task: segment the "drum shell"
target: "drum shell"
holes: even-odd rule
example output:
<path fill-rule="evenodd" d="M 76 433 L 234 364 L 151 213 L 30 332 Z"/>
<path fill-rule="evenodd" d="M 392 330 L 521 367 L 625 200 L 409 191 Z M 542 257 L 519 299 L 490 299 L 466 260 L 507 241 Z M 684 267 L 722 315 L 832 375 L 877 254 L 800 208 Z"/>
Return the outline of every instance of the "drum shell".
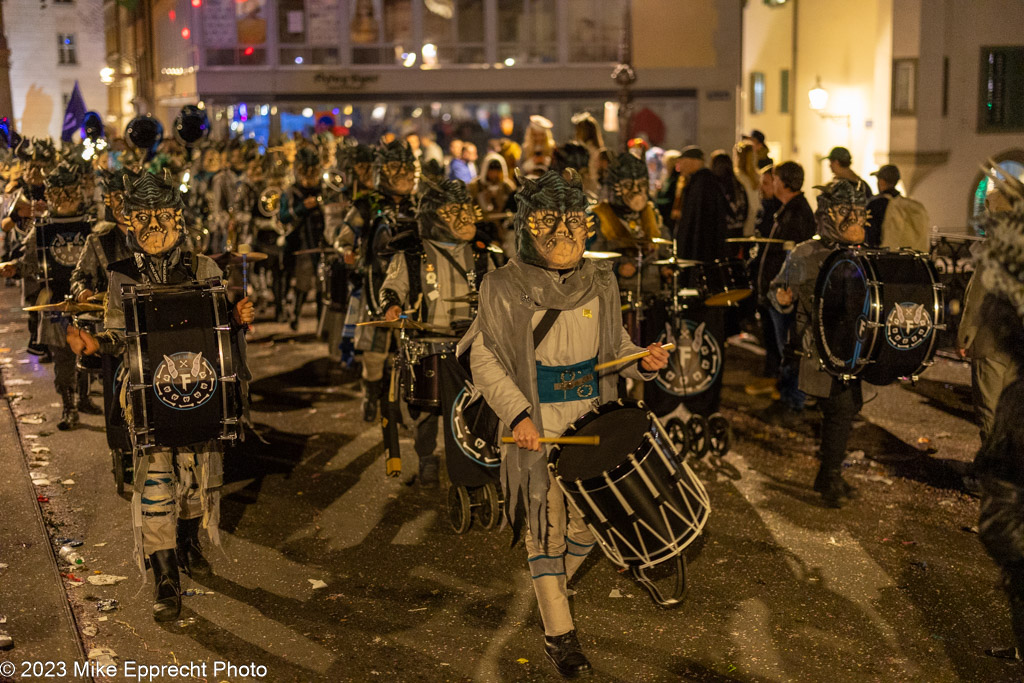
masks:
<path fill-rule="evenodd" d="M 753 293 L 753 288 L 746 263 L 738 259 L 718 259 L 713 262 L 704 264 L 701 271 L 705 304 L 709 306 L 728 306 L 749 297 Z"/>
<path fill-rule="evenodd" d="M 553 448 L 549 458 L 549 468 L 571 503 L 579 512 L 611 560 L 622 567 L 648 568 L 677 556 L 699 535 L 706 523 L 710 510 L 709 500 L 702 484 L 681 460 L 655 416 L 647 411 L 648 426 L 641 441 L 633 451 L 623 454 L 618 463 L 598 476 L 572 480 L 562 475 L 559 470 L 562 447 Z M 608 415 L 622 409 L 643 408 L 642 404 L 621 401 L 605 404 L 577 420 L 566 432 L 566 436 L 599 434 L 615 427 L 601 423 Z"/>
<path fill-rule="evenodd" d="M 440 397 L 440 364 L 443 358 L 454 354 L 458 339 L 442 338 L 419 338 L 404 340 L 402 348 L 402 362 L 401 375 L 404 397 L 409 406 L 421 408 L 439 408 L 441 404 Z"/>
<path fill-rule="evenodd" d="M 822 366 L 830 374 L 845 379 L 856 377 L 874 385 L 887 385 L 901 378 L 918 376 L 931 362 L 936 347 L 937 331 L 944 327 L 945 306 L 943 290 L 933 265 L 924 254 L 906 250 L 852 248 L 833 252 L 823 263 L 815 286 L 812 332 Z M 843 297 L 849 297 L 857 306 L 863 297 L 863 303 L 855 322 L 851 321 L 853 310 L 841 307 Z M 911 312 L 921 319 L 921 324 L 903 322 Z"/>
<path fill-rule="evenodd" d="M 142 450 L 154 447 L 176 447 L 214 440 L 234 441 L 240 434 L 241 394 L 235 369 L 237 365 L 236 350 L 231 341 L 226 290 L 218 279 L 203 284 L 168 286 L 124 285 L 128 380 L 128 403 L 126 414 L 134 447 Z M 188 408 L 169 406 L 157 394 L 169 385 L 154 381 L 154 374 L 168 354 L 177 355 L 175 350 L 195 356 L 197 350 L 212 367 L 215 387 L 201 404 Z M 159 321 L 168 314 L 184 321 L 169 328 Z"/>

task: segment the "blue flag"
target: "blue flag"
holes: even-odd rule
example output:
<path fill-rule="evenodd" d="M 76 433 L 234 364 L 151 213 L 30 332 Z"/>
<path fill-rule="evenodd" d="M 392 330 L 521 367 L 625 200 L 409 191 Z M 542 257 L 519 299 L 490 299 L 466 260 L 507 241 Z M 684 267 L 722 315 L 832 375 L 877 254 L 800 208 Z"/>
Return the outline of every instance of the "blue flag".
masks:
<path fill-rule="evenodd" d="M 74 133 L 79 130 L 83 122 L 87 110 L 76 79 L 71 97 L 69 99 L 64 117 L 61 139 L 64 143 L 72 141 Z"/>

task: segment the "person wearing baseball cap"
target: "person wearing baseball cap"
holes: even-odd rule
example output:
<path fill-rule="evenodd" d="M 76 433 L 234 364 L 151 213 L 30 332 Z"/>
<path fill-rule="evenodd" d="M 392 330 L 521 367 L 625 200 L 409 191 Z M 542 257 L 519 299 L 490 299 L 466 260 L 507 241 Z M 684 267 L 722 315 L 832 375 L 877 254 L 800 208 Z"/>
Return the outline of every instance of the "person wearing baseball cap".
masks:
<path fill-rule="evenodd" d="M 760 130 L 754 129 L 747 135 L 743 136 L 743 140 L 751 142 L 754 146 L 757 157 L 757 168 L 761 169 L 774 164 L 773 160 L 769 156 L 764 133 Z"/>
<path fill-rule="evenodd" d="M 870 201 L 873 194 L 868 184 L 851 169 L 852 161 L 852 156 L 849 150 L 845 147 L 837 146 L 832 149 L 827 156 L 821 159 L 827 159 L 830 163 L 830 169 L 835 179 L 840 179 L 850 181 L 855 185 L 860 184 L 864 186 L 861 189 Z"/>
<path fill-rule="evenodd" d="M 886 164 L 870 174 L 877 178 L 878 195 L 871 199 L 867 206 L 869 215 L 865 245 L 876 246 L 881 243 L 881 231 L 887 207 L 891 198 L 900 196 L 900 192 L 895 188 L 901 177 L 900 171 L 896 165 Z"/>

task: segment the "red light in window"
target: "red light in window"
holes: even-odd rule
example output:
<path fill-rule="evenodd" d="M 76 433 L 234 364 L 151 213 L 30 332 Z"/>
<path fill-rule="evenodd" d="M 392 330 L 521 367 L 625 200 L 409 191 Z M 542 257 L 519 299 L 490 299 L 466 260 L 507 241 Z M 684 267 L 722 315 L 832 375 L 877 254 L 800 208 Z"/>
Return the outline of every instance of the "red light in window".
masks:
<path fill-rule="evenodd" d="M 202 6 L 202 0 L 191 0 L 191 5 L 194 7 L 198 8 Z"/>
<path fill-rule="evenodd" d="M 175 10 L 170 10 L 168 13 L 169 20 L 173 23 L 176 19 L 176 14 Z"/>
<path fill-rule="evenodd" d="M 188 27 L 184 27 L 181 31 L 181 35 L 183 39 L 187 40 L 190 38 L 191 32 L 190 34 L 190 30 Z"/>
<path fill-rule="evenodd" d="M 254 48 L 250 46 L 244 49 L 244 55 L 249 56 L 251 56 L 254 52 Z"/>

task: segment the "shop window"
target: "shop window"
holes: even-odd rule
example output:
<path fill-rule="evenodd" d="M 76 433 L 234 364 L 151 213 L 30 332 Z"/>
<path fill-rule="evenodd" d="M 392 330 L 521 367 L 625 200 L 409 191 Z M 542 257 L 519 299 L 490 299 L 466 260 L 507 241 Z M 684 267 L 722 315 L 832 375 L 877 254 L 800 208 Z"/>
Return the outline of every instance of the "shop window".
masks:
<path fill-rule="evenodd" d="M 1024 131 L 1024 47 L 1019 46 L 1011 47 L 982 47 L 981 52 L 978 131 L 982 133 L 994 133 Z"/>
<path fill-rule="evenodd" d="M 498 60 L 510 66 L 516 63 L 553 63 L 557 61 L 557 38 L 556 3 L 549 0 L 497 0 L 498 20 Z"/>
<path fill-rule="evenodd" d="M 764 113 L 765 108 L 765 74 L 760 72 L 751 72 L 750 77 L 750 91 L 749 95 L 750 101 L 750 114 L 756 114 Z"/>
<path fill-rule="evenodd" d="M 412 16 L 412 0 L 356 0 L 350 4 L 352 14 L 350 24 L 350 38 L 353 45 L 352 54 L 353 64 L 396 64 L 408 59 L 408 55 L 415 53 L 417 47 L 413 45 Z"/>
<path fill-rule="evenodd" d="M 424 46 L 431 45 L 436 49 L 436 56 L 431 56 L 433 50 L 428 47 L 426 55 L 421 52 L 415 63 L 436 64 L 468 64 L 485 62 L 484 4 L 478 0 L 456 0 L 451 8 L 450 18 L 431 10 L 430 5 L 426 4 L 423 11 L 423 28 L 422 39 Z"/>
<path fill-rule="evenodd" d="M 569 18 L 569 62 L 587 63 L 600 62 L 617 62 L 619 58 L 619 47 L 622 37 L 623 4 L 617 0 L 568 0 Z"/>

